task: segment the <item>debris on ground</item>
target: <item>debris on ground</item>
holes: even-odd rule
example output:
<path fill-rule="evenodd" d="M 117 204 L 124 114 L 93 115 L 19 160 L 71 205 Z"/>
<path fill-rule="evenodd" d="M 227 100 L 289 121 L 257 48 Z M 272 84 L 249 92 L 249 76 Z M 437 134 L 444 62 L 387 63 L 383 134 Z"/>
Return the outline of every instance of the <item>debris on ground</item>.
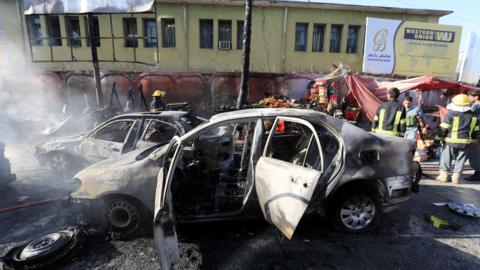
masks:
<path fill-rule="evenodd" d="M 460 227 L 459 226 L 448 221 L 436 215 L 433 215 L 433 214 L 429 216 L 427 214 L 425 218 L 427 220 L 426 221 L 432 224 L 434 228 L 438 230 L 439 229 L 443 228 L 450 229 L 455 231 L 460 229 Z"/>

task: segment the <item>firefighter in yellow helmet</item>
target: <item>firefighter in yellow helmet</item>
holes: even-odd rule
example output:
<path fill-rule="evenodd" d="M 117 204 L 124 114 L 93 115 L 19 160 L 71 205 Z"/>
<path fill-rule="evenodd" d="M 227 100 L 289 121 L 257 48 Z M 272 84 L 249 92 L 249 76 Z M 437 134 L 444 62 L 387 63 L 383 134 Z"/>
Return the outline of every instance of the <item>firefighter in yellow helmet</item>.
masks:
<path fill-rule="evenodd" d="M 452 183 L 457 184 L 460 182 L 465 162 L 467 158 L 467 150 L 469 145 L 474 142 L 480 130 L 479 121 L 472 111 L 469 103 L 468 96 L 464 94 L 460 94 L 453 97 L 450 104 L 447 105 L 448 112 L 442 121 L 441 126 L 441 131 L 437 138 L 445 141 L 441 156 L 439 176 L 435 179 L 442 182 L 448 182 L 448 174 L 451 169 L 451 164 L 454 159 L 456 161 L 452 171 Z"/>
<path fill-rule="evenodd" d="M 153 96 L 152 94 L 153 99 L 150 105 L 150 111 L 154 112 L 161 111 L 166 109 L 166 107 L 161 98 L 165 96 L 166 94 L 165 92 L 159 89 L 158 89 L 154 91 Z"/>

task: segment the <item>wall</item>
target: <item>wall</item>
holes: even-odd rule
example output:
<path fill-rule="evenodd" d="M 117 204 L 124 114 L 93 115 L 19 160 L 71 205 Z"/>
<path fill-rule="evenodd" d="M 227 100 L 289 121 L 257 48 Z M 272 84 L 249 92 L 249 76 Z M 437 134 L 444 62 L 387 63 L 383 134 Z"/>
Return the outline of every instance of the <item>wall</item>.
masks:
<path fill-rule="evenodd" d="M 186 72 L 233 72 L 241 70 L 241 50 L 236 49 L 237 37 L 237 21 L 243 20 L 244 11 L 242 6 L 187 4 L 169 4 L 156 2 L 153 12 L 141 14 L 126 14 L 98 15 L 100 27 L 101 45 L 98 49 L 101 70 L 113 71 L 153 71 Z M 266 8 L 254 7 L 253 11 L 251 59 L 251 68 L 252 72 L 273 73 L 282 73 L 329 72 L 331 64 L 339 61 L 343 62 L 355 71 L 361 71 L 366 16 L 430 22 L 438 22 L 438 17 L 403 14 L 367 12 L 357 11 L 275 7 Z M 82 47 L 70 48 L 65 38 L 60 47 L 48 47 L 48 41 L 44 40 L 43 46 L 31 46 L 35 66 L 44 69 L 58 71 L 90 71 L 90 48 L 86 46 L 84 18 L 83 14 L 80 18 L 80 26 L 82 37 Z M 143 40 L 139 39 L 137 49 L 124 47 L 122 17 L 137 17 L 137 34 L 143 37 L 143 27 L 142 18 L 157 18 L 158 48 L 144 48 Z M 26 45 L 25 56 L 30 56 L 30 47 L 27 41 L 23 43 L 21 28 L 26 34 L 25 17 L 22 15 L 22 23 L 14 23 L 18 19 L 15 12 L 16 1 L 1 1 L 0 6 L 0 18 L 7 20 L 9 25 L 13 25 L 8 35 L 17 44 Z M 199 49 L 199 19 L 214 19 L 214 49 Z M 176 48 L 161 48 L 161 18 L 175 18 L 176 28 Z M 218 20 L 232 20 L 232 50 L 218 50 Z M 308 23 L 307 52 L 298 52 L 294 50 L 295 34 L 295 25 L 298 22 Z M 343 24 L 341 53 L 329 53 L 330 28 L 332 24 Z M 323 52 L 312 52 L 313 23 L 321 23 L 326 25 Z M 356 53 L 346 54 L 348 25 L 359 25 L 360 29 Z M 60 15 L 61 35 L 66 38 L 65 17 Z M 43 36 L 47 36 L 45 17 L 41 16 Z M 116 38 L 111 40 L 112 35 Z M 284 22 L 286 27 L 284 33 Z"/>

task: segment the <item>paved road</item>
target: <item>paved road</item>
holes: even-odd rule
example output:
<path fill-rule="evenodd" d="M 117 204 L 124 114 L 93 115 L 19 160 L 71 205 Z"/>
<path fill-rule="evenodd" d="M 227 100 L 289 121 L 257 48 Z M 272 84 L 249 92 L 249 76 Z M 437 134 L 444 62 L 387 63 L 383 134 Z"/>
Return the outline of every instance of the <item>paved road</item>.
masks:
<path fill-rule="evenodd" d="M 182 262 L 177 269 L 384 269 L 480 269 L 480 219 L 472 219 L 457 215 L 444 207 L 436 207 L 431 203 L 455 201 L 473 203 L 480 206 L 480 184 L 463 184 L 456 186 L 423 179 L 420 192 L 405 203 L 385 214 L 383 220 L 376 231 L 368 234 L 354 235 L 334 232 L 324 220 L 317 218 L 303 219 L 291 241 L 282 238 L 277 231 L 262 221 L 228 222 L 179 226 L 181 258 Z M 40 168 L 33 157 L 33 149 L 22 146 L 8 146 L 7 153 L 13 164 L 12 168 L 18 177 L 17 181 L 1 189 L 0 208 L 37 200 L 66 196 L 76 185 L 69 180 L 53 177 L 46 169 Z M 63 269 L 159 269 L 154 253 L 153 240 L 148 236 L 131 241 L 91 242 L 84 250 L 77 259 L 65 265 Z M 61 202 L 47 204 L 9 212 L 0 212 L 0 245 L 27 239 L 75 224 L 76 215 Z M 425 217 L 432 214 L 437 215 L 460 226 L 460 230 L 435 229 L 431 224 L 425 221 Z"/>

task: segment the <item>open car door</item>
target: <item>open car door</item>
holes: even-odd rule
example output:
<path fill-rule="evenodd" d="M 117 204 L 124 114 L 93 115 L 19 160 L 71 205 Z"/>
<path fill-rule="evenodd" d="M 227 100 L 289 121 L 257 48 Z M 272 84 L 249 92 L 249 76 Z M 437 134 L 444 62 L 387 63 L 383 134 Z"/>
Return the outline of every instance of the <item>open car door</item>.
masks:
<path fill-rule="evenodd" d="M 176 231 L 173 210 L 171 192 L 169 192 L 171 180 L 175 171 L 176 161 L 181 149 L 180 141 L 178 136 L 175 136 L 169 144 L 165 154 L 162 168 L 161 168 L 157 178 L 157 184 L 155 200 L 154 225 L 154 240 L 157 253 L 162 270 L 166 270 L 171 269 L 173 265 L 179 263 L 180 259 L 178 247 L 178 239 Z"/>
<path fill-rule="evenodd" d="M 323 159 L 320 141 L 313 125 L 306 120 L 288 117 L 277 117 L 272 127 L 263 152 L 255 167 L 255 183 L 258 200 L 266 220 L 275 226 L 290 240 L 311 199 L 316 186 L 323 178 Z"/>

